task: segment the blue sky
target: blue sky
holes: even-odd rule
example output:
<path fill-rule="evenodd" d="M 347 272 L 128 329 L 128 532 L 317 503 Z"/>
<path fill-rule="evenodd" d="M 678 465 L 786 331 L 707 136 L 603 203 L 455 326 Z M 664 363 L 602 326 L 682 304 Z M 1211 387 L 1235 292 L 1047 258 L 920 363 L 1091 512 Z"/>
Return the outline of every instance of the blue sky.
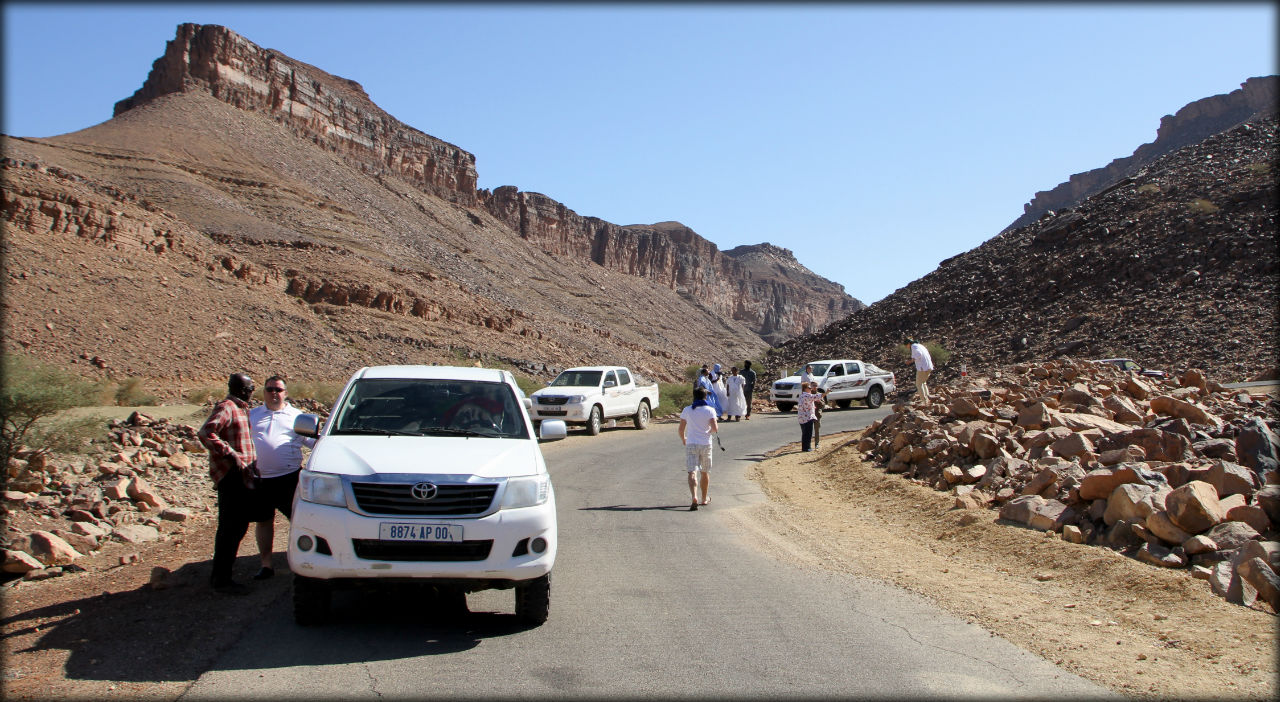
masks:
<path fill-rule="evenodd" d="M 680 221 L 724 249 L 767 241 L 792 250 L 801 263 L 869 305 L 930 272 L 944 259 L 976 247 L 1016 219 L 1035 192 L 1126 155 L 1155 137 L 1160 118 L 1192 101 L 1236 89 L 1248 77 L 1276 74 L 1276 11 L 1271 3 L 998 4 L 484 4 L 69 4 L 4 3 L 4 134 L 51 137 L 109 120 L 113 105 L 139 88 L 180 22 L 222 24 L 257 44 L 361 83 L 374 102 L 400 121 L 476 154 L 480 188 L 509 185 L 546 194 L 581 214 L 621 224 Z"/>

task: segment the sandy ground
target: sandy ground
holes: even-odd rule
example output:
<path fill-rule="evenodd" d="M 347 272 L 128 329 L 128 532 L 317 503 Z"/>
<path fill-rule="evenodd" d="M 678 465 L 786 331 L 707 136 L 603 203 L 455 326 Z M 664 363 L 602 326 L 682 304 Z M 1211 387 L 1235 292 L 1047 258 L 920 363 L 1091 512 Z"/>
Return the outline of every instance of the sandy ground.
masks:
<path fill-rule="evenodd" d="M 1213 595 L 1206 582 L 1193 579 L 1185 570 L 1164 570 L 1132 560 L 1108 549 L 1075 544 L 1033 530 L 997 523 L 995 510 L 954 510 L 952 497 L 863 463 L 853 447 L 854 433 L 824 437 L 821 451 L 805 454 L 795 445 L 784 447 L 750 470 L 771 501 L 743 511 L 734 522 L 779 555 L 804 565 L 873 577 L 921 594 L 943 608 L 1073 672 L 1125 695 L 1140 698 L 1275 699 L 1277 692 L 1277 616 L 1229 603 Z"/>

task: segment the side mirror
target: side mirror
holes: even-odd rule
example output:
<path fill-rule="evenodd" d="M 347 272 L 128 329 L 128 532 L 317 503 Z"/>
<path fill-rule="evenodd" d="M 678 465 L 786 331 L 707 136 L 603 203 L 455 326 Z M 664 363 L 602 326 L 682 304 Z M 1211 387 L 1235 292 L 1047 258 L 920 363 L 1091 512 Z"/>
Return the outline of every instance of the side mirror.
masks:
<path fill-rule="evenodd" d="M 539 440 L 544 441 L 554 441 L 563 439 L 567 437 L 567 426 L 565 422 L 561 420 L 542 420 L 540 424 L 539 436 Z"/>
<path fill-rule="evenodd" d="M 606 389 L 617 386 L 617 383 L 612 380 L 607 380 L 603 382 L 603 387 Z"/>
<path fill-rule="evenodd" d="M 522 398 L 522 402 L 524 406 L 527 411 L 532 411 L 532 399 L 527 397 Z"/>
<path fill-rule="evenodd" d="M 320 421 L 318 416 L 314 414 L 300 414 L 295 420 L 293 427 L 293 432 L 299 435 L 313 438 L 317 437 L 320 429 Z"/>

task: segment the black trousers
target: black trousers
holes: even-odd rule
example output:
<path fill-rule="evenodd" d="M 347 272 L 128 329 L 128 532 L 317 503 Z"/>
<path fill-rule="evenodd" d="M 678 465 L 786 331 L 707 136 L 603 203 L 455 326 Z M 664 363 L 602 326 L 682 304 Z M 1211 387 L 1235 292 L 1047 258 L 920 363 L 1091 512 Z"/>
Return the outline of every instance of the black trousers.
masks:
<path fill-rule="evenodd" d="M 232 580 L 232 572 L 239 546 L 247 531 L 255 505 L 255 495 L 245 485 L 238 471 L 232 470 L 217 484 L 218 504 L 218 522 L 215 535 L 213 564 L 211 580 L 214 586 L 226 584 Z"/>
<path fill-rule="evenodd" d="M 814 419 L 800 424 L 802 435 L 801 439 L 802 451 L 809 451 L 814 429 Z"/>
<path fill-rule="evenodd" d="M 750 417 L 751 413 L 753 394 L 753 390 L 749 389 L 745 392 L 746 406 L 746 416 Z"/>

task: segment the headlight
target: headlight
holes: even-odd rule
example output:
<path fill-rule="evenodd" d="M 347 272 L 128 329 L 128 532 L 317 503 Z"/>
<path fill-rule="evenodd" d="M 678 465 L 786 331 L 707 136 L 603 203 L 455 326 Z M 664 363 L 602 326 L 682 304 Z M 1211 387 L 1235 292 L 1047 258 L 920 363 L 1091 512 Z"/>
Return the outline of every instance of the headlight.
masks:
<path fill-rule="evenodd" d="M 308 502 L 336 506 L 346 506 L 346 502 L 341 478 L 339 476 L 302 470 L 300 474 L 298 487 L 300 499 Z"/>
<path fill-rule="evenodd" d="M 545 503 L 548 499 L 551 487 L 549 476 L 545 475 L 508 479 L 506 489 L 499 509 L 511 509 L 536 506 Z"/>
<path fill-rule="evenodd" d="M 586 398 L 584 395 L 575 395 L 567 397 L 567 401 L 572 404 L 579 404 L 585 402 Z"/>

